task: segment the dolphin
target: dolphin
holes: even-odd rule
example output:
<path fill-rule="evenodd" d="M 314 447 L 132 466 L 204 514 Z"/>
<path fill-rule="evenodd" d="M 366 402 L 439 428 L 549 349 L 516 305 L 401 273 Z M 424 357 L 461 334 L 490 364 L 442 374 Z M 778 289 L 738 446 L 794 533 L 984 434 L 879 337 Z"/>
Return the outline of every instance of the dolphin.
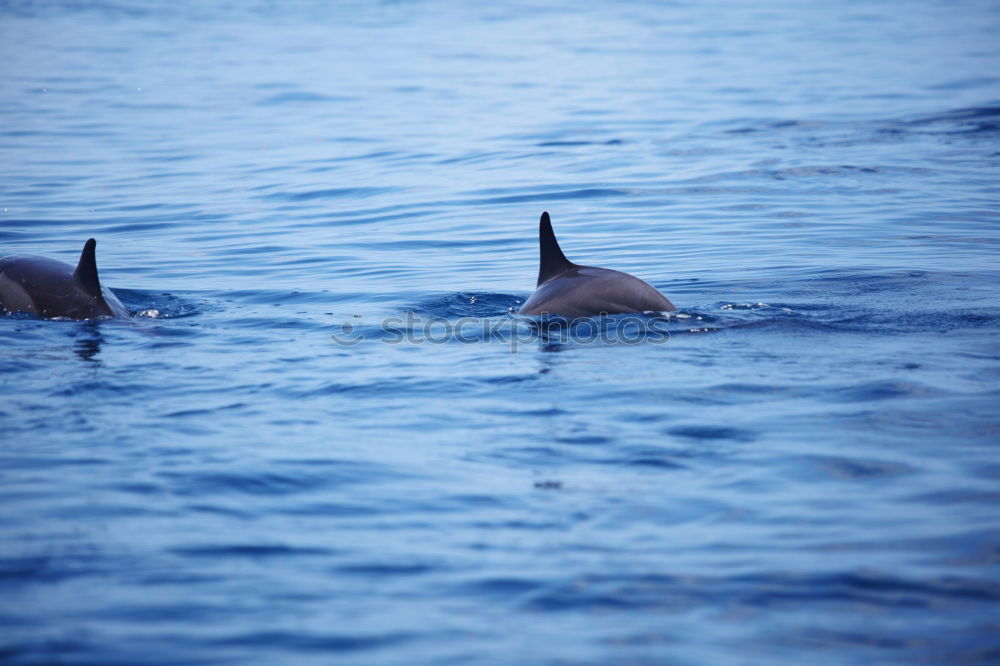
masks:
<path fill-rule="evenodd" d="M 574 264 L 565 257 L 556 239 L 548 212 L 542 212 L 539 231 L 540 265 L 536 289 L 520 308 L 519 314 L 528 315 L 556 314 L 571 318 L 610 314 L 676 311 L 674 305 L 651 285 L 631 275 L 608 269 Z"/>
<path fill-rule="evenodd" d="M 13 312 L 27 312 L 46 318 L 92 319 L 100 317 L 127 318 L 129 313 L 112 292 L 100 284 L 95 259 L 96 240 L 92 238 L 86 242 L 75 270 L 71 265 L 44 257 L 25 255 L 8 256 L 0 258 L 0 311 Z"/>

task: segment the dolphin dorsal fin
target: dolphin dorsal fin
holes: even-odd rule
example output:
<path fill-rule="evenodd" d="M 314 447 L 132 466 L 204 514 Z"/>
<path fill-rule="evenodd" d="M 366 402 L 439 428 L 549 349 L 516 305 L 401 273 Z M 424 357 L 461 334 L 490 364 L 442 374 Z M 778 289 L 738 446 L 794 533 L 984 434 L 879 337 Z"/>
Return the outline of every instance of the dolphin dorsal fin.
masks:
<path fill-rule="evenodd" d="M 575 265 L 566 258 L 560 247 L 553 231 L 548 212 L 543 212 L 540 219 L 539 236 L 540 262 L 537 286 Z"/>
<path fill-rule="evenodd" d="M 101 291 L 96 264 L 95 250 L 96 246 L 96 240 L 92 238 L 87 240 L 81 254 L 79 262 L 74 274 L 74 279 L 83 291 L 92 296 L 101 296 Z"/>

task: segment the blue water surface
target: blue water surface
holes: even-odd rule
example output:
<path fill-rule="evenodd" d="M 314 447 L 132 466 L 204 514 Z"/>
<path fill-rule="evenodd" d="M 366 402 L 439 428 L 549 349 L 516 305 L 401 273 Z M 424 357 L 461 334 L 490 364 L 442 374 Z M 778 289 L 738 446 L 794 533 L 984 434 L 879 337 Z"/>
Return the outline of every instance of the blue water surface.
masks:
<path fill-rule="evenodd" d="M 102 279 L 136 315 L 131 321 L 47 321 L 21 315 L 0 318 L 0 662 L 11 664 L 676 664 L 982 664 L 1000 661 L 1000 56 L 1000 7 L 994 1 L 694 2 L 180 2 L 9 0 L 0 4 L 0 255 L 30 253 L 75 262 L 85 239 L 95 236 Z M 537 278 L 537 219 L 546 209 L 570 260 L 628 271 L 654 284 L 678 306 L 678 316 L 638 324 L 634 336 L 587 339 L 512 316 Z"/>

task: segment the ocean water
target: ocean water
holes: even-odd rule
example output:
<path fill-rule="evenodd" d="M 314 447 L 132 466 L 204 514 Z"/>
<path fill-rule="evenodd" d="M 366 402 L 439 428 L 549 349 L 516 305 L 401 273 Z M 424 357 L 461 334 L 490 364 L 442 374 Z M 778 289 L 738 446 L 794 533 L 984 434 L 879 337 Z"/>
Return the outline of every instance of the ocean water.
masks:
<path fill-rule="evenodd" d="M 85 239 L 95 237 L 102 279 L 136 316 L 128 321 L 45 321 L 22 315 L 0 317 L 0 662 L 8 664 L 735 664 L 982 664 L 1000 661 L 1000 152 L 1000 8 L 994 1 L 465 3 L 5 1 L 0 9 L 0 255 L 30 253 L 75 262 Z M 628 271 L 654 284 L 678 306 L 678 317 L 633 320 L 633 335 L 620 335 L 622 318 L 578 328 L 540 327 L 511 314 L 535 287 L 538 217 L 546 209 L 570 260 Z"/>

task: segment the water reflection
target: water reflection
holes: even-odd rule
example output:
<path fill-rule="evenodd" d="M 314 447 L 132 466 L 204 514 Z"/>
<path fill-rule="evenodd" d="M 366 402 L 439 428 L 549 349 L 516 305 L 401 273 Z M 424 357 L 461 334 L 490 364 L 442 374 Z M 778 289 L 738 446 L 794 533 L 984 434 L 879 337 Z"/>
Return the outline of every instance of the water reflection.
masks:
<path fill-rule="evenodd" d="M 75 333 L 76 340 L 74 344 L 73 350 L 81 359 L 95 363 L 100 363 L 100 360 L 96 358 L 101 350 L 101 346 L 104 341 L 104 336 L 101 334 L 99 321 L 82 321 Z"/>
<path fill-rule="evenodd" d="M 671 320 L 669 316 L 637 314 L 613 315 L 602 314 L 592 317 L 569 319 L 557 315 L 529 321 L 532 333 L 540 343 L 540 350 L 546 352 L 560 351 L 568 347 L 617 345 L 666 344 L 670 339 L 669 325 Z"/>

